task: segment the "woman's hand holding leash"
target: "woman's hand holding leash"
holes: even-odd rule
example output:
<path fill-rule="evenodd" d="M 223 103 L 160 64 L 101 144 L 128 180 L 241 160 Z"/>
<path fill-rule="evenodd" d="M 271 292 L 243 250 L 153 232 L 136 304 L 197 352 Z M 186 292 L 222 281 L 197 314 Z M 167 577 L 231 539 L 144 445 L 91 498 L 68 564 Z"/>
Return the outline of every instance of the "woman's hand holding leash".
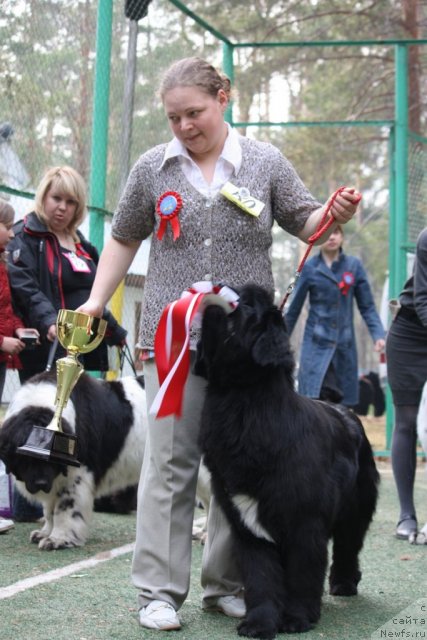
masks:
<path fill-rule="evenodd" d="M 288 299 L 295 287 L 304 265 L 313 246 L 330 228 L 334 224 L 344 224 L 352 218 L 363 195 L 353 188 L 345 187 L 339 187 L 329 198 L 323 209 L 320 221 L 317 225 L 316 231 L 308 239 L 308 247 L 298 267 L 282 301 L 279 308 L 282 313 Z"/>
<path fill-rule="evenodd" d="M 332 204 L 329 211 L 337 223 L 344 224 L 348 222 L 354 215 L 361 200 L 362 196 L 356 189 L 348 187 L 344 187 L 330 197 L 328 203 L 332 200 Z"/>

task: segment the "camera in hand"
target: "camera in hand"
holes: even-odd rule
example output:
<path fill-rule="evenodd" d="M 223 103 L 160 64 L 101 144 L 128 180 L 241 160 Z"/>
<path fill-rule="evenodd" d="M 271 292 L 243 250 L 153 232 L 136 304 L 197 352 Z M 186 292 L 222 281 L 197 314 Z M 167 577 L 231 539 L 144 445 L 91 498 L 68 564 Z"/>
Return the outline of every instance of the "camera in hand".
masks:
<path fill-rule="evenodd" d="M 35 348 L 38 338 L 34 333 L 30 332 L 25 332 L 27 333 L 22 334 L 20 338 L 21 341 L 25 343 L 27 349 L 31 349 Z"/>

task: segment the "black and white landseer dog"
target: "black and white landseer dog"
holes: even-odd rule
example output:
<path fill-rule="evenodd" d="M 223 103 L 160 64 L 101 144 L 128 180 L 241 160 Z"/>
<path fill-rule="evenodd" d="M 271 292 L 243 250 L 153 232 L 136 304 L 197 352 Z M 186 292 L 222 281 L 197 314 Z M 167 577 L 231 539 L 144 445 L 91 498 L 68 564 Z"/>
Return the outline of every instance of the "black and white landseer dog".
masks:
<path fill-rule="evenodd" d="M 208 383 L 201 428 L 200 444 L 212 477 L 212 489 L 228 518 L 235 536 L 236 552 L 241 567 L 247 613 L 238 626 L 239 636 L 270 639 L 280 632 L 303 632 L 311 629 L 320 617 L 321 601 L 328 561 L 327 552 L 328 540 L 333 539 L 333 554 L 329 577 L 330 593 L 337 596 L 355 596 L 361 576 L 358 556 L 375 510 L 379 477 L 368 440 L 358 416 L 342 407 L 302 397 L 294 389 L 294 363 L 284 319 L 265 290 L 255 285 L 246 285 L 240 291 L 240 300 L 237 309 L 229 315 L 219 306 L 209 306 L 204 313 L 196 372 L 206 376 Z"/>
<path fill-rule="evenodd" d="M 33 425 L 46 427 L 52 419 L 56 392 L 56 373 L 43 373 L 31 379 L 18 390 L 8 408 L 0 433 L 0 457 L 4 462 L 8 472 L 14 474 L 19 491 L 30 500 L 42 503 L 45 521 L 42 529 L 31 532 L 31 541 L 38 544 L 40 549 L 49 550 L 83 546 L 86 541 L 95 498 L 112 494 L 138 483 L 146 439 L 146 407 L 145 392 L 142 378 L 125 377 L 116 381 L 105 381 L 93 378 L 83 373 L 76 385 L 63 412 L 62 421 L 62 431 L 77 434 L 77 459 L 81 463 L 80 467 L 62 465 L 16 453 L 17 448 L 25 443 Z"/>

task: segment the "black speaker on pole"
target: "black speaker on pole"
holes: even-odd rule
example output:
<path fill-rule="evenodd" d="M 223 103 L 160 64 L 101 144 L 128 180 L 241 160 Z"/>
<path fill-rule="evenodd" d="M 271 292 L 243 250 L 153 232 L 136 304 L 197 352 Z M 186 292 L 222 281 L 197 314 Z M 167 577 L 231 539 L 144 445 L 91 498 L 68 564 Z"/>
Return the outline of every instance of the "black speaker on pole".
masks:
<path fill-rule="evenodd" d="M 151 1 L 152 0 L 125 0 L 125 15 L 128 19 L 132 20 L 137 21 L 141 19 L 147 15 L 148 11 L 148 7 Z"/>

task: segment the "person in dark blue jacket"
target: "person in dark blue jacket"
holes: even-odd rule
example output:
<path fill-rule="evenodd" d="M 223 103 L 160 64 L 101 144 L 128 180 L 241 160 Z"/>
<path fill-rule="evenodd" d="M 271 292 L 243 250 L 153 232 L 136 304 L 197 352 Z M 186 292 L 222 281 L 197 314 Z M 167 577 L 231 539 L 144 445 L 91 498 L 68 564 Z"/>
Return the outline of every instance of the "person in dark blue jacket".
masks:
<path fill-rule="evenodd" d="M 292 333 L 307 296 L 309 297 L 309 308 L 300 355 L 298 375 L 298 389 L 301 394 L 310 397 L 340 402 L 349 407 L 354 407 L 358 402 L 359 387 L 358 382 L 358 363 L 353 310 L 355 301 L 373 339 L 375 351 L 380 352 L 385 348 L 385 331 L 375 305 L 372 293 L 365 270 L 359 258 L 345 254 L 342 249 L 343 231 L 341 225 L 337 227 L 322 246 L 318 255 L 306 261 L 285 317 L 289 333 Z"/>

